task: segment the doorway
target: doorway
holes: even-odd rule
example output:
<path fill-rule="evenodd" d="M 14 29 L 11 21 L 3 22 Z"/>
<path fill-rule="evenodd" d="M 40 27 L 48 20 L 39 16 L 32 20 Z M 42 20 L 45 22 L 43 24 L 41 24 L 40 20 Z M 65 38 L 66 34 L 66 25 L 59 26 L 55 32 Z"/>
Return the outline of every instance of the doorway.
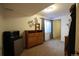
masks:
<path fill-rule="evenodd" d="M 57 19 L 59 20 L 44 20 L 44 40 L 47 41 L 51 39 L 60 40 L 61 40 L 61 20 Z"/>
<path fill-rule="evenodd" d="M 60 40 L 61 40 L 61 20 L 53 20 L 53 28 L 52 26 L 53 30 L 53 39 Z"/>

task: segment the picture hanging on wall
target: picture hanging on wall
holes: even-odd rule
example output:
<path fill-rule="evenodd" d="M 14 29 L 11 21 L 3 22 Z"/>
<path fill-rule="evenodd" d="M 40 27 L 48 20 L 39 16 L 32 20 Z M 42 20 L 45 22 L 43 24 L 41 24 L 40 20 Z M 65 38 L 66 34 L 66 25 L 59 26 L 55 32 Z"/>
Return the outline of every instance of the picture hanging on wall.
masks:
<path fill-rule="evenodd" d="M 40 25 L 41 24 L 37 23 L 35 25 L 35 30 L 40 30 Z"/>

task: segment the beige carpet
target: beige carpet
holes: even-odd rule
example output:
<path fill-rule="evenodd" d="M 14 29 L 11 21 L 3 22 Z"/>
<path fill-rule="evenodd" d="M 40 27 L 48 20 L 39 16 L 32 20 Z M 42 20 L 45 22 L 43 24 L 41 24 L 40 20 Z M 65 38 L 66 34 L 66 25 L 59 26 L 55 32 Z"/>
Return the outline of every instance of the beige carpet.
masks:
<path fill-rule="evenodd" d="M 25 49 L 21 55 L 22 56 L 64 56 L 64 42 L 56 40 L 52 40 L 54 39 L 50 40 L 46 42 L 43 43 L 43 44 L 33 47 L 29 49 Z"/>

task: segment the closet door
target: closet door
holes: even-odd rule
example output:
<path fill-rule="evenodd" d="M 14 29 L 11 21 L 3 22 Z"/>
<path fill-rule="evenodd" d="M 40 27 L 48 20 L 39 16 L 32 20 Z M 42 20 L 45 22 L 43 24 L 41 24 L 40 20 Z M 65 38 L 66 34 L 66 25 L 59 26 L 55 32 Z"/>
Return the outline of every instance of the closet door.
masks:
<path fill-rule="evenodd" d="M 53 23 L 53 39 L 61 40 L 61 20 L 54 20 Z"/>

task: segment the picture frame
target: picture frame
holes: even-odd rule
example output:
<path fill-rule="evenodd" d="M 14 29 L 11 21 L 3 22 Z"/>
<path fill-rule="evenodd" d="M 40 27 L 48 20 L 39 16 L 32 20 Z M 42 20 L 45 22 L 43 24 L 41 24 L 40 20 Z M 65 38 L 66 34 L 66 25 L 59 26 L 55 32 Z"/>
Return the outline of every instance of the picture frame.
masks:
<path fill-rule="evenodd" d="M 41 24 L 37 23 L 35 25 L 35 30 L 40 30 L 40 25 Z"/>

